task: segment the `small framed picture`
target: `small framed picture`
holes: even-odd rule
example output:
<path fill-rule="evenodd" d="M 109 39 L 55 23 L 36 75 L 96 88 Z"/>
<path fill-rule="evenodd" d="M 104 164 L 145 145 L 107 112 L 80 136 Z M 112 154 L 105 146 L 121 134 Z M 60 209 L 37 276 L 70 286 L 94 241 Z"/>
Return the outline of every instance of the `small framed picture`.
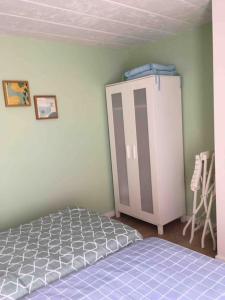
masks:
<path fill-rule="evenodd" d="M 36 119 L 39 120 L 54 119 L 58 118 L 58 113 L 56 96 L 49 95 L 47 96 L 42 95 L 40 96 L 34 96 L 34 100 Z"/>
<path fill-rule="evenodd" d="M 8 107 L 12 107 L 29 106 L 31 105 L 30 93 L 29 89 L 29 85 L 28 81 L 20 80 L 5 80 L 1 82 L 3 83 L 3 89 L 5 101 L 5 105 Z"/>

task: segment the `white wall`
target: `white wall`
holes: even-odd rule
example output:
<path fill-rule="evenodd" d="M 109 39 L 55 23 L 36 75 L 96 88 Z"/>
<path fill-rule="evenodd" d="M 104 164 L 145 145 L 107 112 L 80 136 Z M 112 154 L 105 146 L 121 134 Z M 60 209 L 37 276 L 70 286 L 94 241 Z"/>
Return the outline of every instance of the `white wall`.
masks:
<path fill-rule="evenodd" d="M 213 48 L 214 70 L 214 111 L 215 143 L 216 167 L 216 183 L 217 205 L 217 228 L 218 250 L 218 258 L 225 260 L 225 0 L 213 0 Z"/>

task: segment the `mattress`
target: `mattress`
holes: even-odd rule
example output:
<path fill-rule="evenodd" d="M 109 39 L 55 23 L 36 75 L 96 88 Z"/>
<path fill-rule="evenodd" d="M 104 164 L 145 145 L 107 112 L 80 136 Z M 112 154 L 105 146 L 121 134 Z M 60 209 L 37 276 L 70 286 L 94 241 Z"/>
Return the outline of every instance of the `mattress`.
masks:
<path fill-rule="evenodd" d="M 123 249 L 87 268 L 77 273 L 73 273 L 44 288 L 38 290 L 25 298 L 27 300 L 81 300 L 97 300 L 102 299 L 107 300 L 138 300 L 142 299 L 159 300 L 173 300 L 177 299 L 188 300 L 208 300 L 225 299 L 225 264 L 222 262 L 164 240 L 156 238 L 149 238 Z"/>
<path fill-rule="evenodd" d="M 41 218 L 27 224 L 0 233 L 0 299 L 18 299 L 72 272 L 76 272 L 136 241 L 142 239 L 141 235 L 134 229 L 121 223 L 88 210 L 80 208 L 69 209 L 69 208 Z"/>

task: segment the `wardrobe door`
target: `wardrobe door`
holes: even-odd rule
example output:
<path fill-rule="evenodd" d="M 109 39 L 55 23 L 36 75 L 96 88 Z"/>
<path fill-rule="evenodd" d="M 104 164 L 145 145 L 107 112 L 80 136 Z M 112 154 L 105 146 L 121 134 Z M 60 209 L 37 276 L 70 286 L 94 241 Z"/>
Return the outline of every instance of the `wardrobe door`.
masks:
<path fill-rule="evenodd" d="M 132 103 L 134 117 L 135 129 L 135 138 L 133 146 L 133 157 L 136 163 L 137 173 L 136 177 L 137 185 L 137 207 L 140 218 L 146 221 L 154 224 L 158 223 L 157 217 L 158 213 L 158 209 L 156 200 L 155 179 L 152 175 L 153 173 L 154 164 L 153 159 L 151 160 L 153 156 L 150 145 L 152 145 L 153 141 L 153 129 L 151 99 L 150 100 L 151 90 L 151 79 L 148 78 L 134 82 L 131 87 L 132 93 Z"/>
<path fill-rule="evenodd" d="M 139 89 L 134 89 L 133 94 L 134 92 L 134 103 L 136 126 L 137 149 L 138 157 L 137 155 L 139 170 L 140 197 L 140 205 L 141 211 L 149 213 L 154 214 L 154 209 L 152 191 L 151 168 L 150 156 L 149 135 L 148 121 L 147 102 L 146 88 L 141 88 Z"/>
<path fill-rule="evenodd" d="M 107 88 L 107 97 L 108 119 L 109 123 L 110 143 L 112 163 L 113 176 L 114 190 L 114 194 L 116 202 L 116 208 L 117 214 L 119 211 L 125 213 L 132 214 L 133 210 L 132 203 L 132 194 L 131 190 L 132 182 L 131 159 L 131 146 L 129 140 L 129 126 L 130 120 L 129 107 L 125 104 L 127 103 L 126 94 L 126 90 L 119 86 L 117 87 L 111 87 Z"/>
<path fill-rule="evenodd" d="M 124 205 L 129 206 L 129 195 L 128 176 L 127 171 L 126 148 L 125 136 L 124 125 L 124 117 L 122 101 L 122 93 L 116 93 L 111 95 L 112 105 L 113 119 L 113 123 L 115 140 L 116 162 L 117 168 L 118 184 L 119 200 L 120 204 Z"/>

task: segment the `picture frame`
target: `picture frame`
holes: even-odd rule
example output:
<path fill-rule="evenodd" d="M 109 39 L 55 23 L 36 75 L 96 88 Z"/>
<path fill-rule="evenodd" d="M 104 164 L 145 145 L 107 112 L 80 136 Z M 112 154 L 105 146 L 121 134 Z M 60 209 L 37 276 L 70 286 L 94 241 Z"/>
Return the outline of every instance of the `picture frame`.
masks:
<path fill-rule="evenodd" d="M 20 107 L 31 106 L 31 99 L 30 95 L 29 82 L 25 80 L 3 80 L 2 83 L 5 102 L 5 106 L 8 107 Z"/>
<path fill-rule="evenodd" d="M 34 103 L 36 119 L 39 120 L 57 119 L 58 117 L 58 113 L 57 100 L 55 95 L 35 95 L 34 98 Z"/>

